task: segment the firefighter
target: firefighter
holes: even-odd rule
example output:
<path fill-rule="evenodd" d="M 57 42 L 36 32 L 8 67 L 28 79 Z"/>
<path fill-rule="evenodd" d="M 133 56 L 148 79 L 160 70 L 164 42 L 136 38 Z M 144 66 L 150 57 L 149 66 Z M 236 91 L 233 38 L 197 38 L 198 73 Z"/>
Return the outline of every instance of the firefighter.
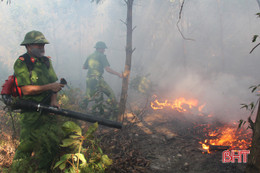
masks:
<path fill-rule="evenodd" d="M 60 142 L 63 136 L 63 133 L 60 127 L 57 123 L 57 117 L 44 112 L 38 112 L 26 110 L 22 110 L 21 115 L 20 128 L 21 126 L 20 135 L 20 143 L 17 149 L 13 160 L 11 172 L 50 172 L 53 159 L 57 154 Z M 14 64 L 14 72 L 17 79 L 17 85 L 21 88 L 22 94 L 22 99 L 33 101 L 35 102 L 48 104 L 52 106 L 59 106 L 57 103 L 57 93 L 61 90 L 64 85 L 56 82 L 58 79 L 53 68 L 50 57 L 44 56 L 45 52 L 44 45 L 49 43 L 43 34 L 38 31 L 30 31 L 25 36 L 21 46 L 25 46 L 27 52 L 19 57 Z M 31 68 L 27 65 L 31 63 Z M 31 62 L 26 62 L 28 60 Z"/>
<path fill-rule="evenodd" d="M 104 70 L 105 70 L 109 73 L 117 76 L 121 78 L 122 78 L 122 74 L 117 72 L 110 68 L 110 65 L 104 53 L 107 48 L 106 44 L 102 41 L 98 41 L 95 45 L 94 48 L 96 49 L 95 52 L 88 56 L 88 57 L 83 66 L 83 69 L 87 69 L 88 70 L 87 74 L 86 83 L 86 99 L 84 100 L 84 104 L 83 104 L 85 108 L 87 107 L 89 102 L 93 97 L 97 91 L 97 89 L 101 90 L 109 99 L 108 99 L 111 103 L 114 108 L 117 108 L 117 104 L 114 92 L 104 79 L 103 76 Z"/>

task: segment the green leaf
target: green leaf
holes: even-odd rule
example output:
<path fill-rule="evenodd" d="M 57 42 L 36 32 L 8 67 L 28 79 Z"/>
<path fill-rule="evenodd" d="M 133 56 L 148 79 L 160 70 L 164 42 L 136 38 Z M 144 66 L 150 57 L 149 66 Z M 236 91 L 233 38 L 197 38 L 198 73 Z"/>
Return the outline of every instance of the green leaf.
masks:
<path fill-rule="evenodd" d="M 66 162 L 62 162 L 64 163 L 60 164 L 59 168 L 60 170 L 64 170 L 66 167 Z"/>
<path fill-rule="evenodd" d="M 95 123 L 89 127 L 84 137 L 87 138 L 91 135 L 96 131 L 98 127 L 98 123 L 97 122 Z"/>
<path fill-rule="evenodd" d="M 87 163 L 86 162 L 86 160 L 84 154 L 78 153 L 75 154 L 82 163 L 83 164 Z"/>
<path fill-rule="evenodd" d="M 66 163 L 67 160 L 71 158 L 71 154 L 67 154 L 63 155 L 60 159 L 60 161 L 59 161 L 55 164 L 54 169 L 58 166 L 62 164 L 64 161 Z"/>
<path fill-rule="evenodd" d="M 250 105 L 250 106 L 251 111 L 254 107 L 254 102 L 251 102 Z"/>
<path fill-rule="evenodd" d="M 254 35 L 252 41 L 253 42 L 255 42 L 258 36 L 259 35 Z"/>
<path fill-rule="evenodd" d="M 82 136 L 82 129 L 75 123 L 71 121 L 68 121 L 64 123 L 62 127 L 63 131 L 65 131 L 67 133 L 76 133 L 76 135 Z"/>
<path fill-rule="evenodd" d="M 63 163 L 64 163 L 64 161 L 63 160 L 60 160 L 60 161 L 56 162 L 56 164 L 55 163 L 54 169 Z M 67 163 L 65 162 L 65 163 Z"/>
<path fill-rule="evenodd" d="M 241 119 L 240 118 L 238 128 L 241 128 L 242 125 L 244 125 L 245 121 Z"/>
<path fill-rule="evenodd" d="M 98 166 L 101 171 L 103 168 L 101 163 L 98 163 Z"/>
<path fill-rule="evenodd" d="M 103 152 L 101 148 L 99 147 L 97 148 L 100 154 L 103 154 Z"/>
<path fill-rule="evenodd" d="M 70 139 L 64 139 L 63 141 L 62 139 L 62 144 L 59 146 L 63 147 L 67 147 L 75 144 L 80 144 L 80 140 Z"/>
<path fill-rule="evenodd" d="M 74 135 L 70 135 L 69 137 L 73 139 L 76 139 L 81 137 L 82 136 Z"/>
<path fill-rule="evenodd" d="M 107 166 L 112 165 L 113 161 L 110 159 L 109 159 L 107 155 L 103 155 L 101 159 L 103 163 Z"/>
<path fill-rule="evenodd" d="M 69 168 L 69 173 L 76 173 L 76 170 L 72 167 Z M 77 173 L 80 173 L 80 170 L 78 170 Z"/>
<path fill-rule="evenodd" d="M 258 87 L 254 87 L 251 92 L 253 93 L 257 88 Z"/>
<path fill-rule="evenodd" d="M 243 106 L 239 109 L 245 108 L 248 109 L 248 105 L 244 104 L 240 104 Z"/>
<path fill-rule="evenodd" d="M 259 17 L 260 17 L 260 13 L 255 14 Z"/>

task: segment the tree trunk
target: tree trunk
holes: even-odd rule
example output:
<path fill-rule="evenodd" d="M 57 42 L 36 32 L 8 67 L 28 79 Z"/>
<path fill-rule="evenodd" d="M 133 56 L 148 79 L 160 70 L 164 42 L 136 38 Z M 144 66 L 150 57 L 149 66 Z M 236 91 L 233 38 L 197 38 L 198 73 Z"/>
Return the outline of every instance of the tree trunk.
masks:
<path fill-rule="evenodd" d="M 256 0 L 258 4 L 258 5 L 260 9 L 260 0 Z"/>
<path fill-rule="evenodd" d="M 248 160 L 248 161 L 246 169 L 246 173 L 259 173 L 260 171 L 260 104 L 258 101 L 258 107 L 255 124 L 254 127 L 253 135 L 252 140 L 252 145 L 250 150 L 250 154 Z M 260 0 L 257 0 L 258 5 L 260 10 Z"/>
<path fill-rule="evenodd" d="M 258 109 L 256 117 L 256 121 L 255 121 L 253 137 L 252 142 L 252 146 L 251 148 L 249 157 L 246 169 L 246 173 L 259 173 L 260 171 L 260 105 L 258 102 Z"/>
<path fill-rule="evenodd" d="M 126 57 L 125 66 L 122 84 L 121 96 L 119 106 L 119 116 L 118 120 L 121 122 L 123 121 L 124 117 L 125 110 L 126 106 L 127 95 L 129 79 L 130 75 L 131 67 L 131 62 L 133 50 L 132 47 L 132 30 L 133 32 L 132 25 L 132 9 L 134 0 L 128 0 L 126 1 L 125 1 L 127 5 L 127 19 L 126 23 L 127 29 L 126 48 Z"/>

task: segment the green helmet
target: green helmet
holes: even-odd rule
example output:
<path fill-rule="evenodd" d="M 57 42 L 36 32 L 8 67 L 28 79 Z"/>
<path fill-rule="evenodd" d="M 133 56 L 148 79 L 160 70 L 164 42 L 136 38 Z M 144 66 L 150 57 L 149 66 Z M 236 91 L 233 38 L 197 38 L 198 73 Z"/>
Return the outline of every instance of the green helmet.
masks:
<path fill-rule="evenodd" d="M 94 48 L 98 49 L 98 48 L 102 49 L 106 49 L 107 47 L 105 43 L 101 41 L 97 42 Z"/>
<path fill-rule="evenodd" d="M 21 46 L 29 44 L 49 44 L 48 40 L 45 37 L 41 32 L 33 30 L 33 31 L 28 32 L 25 36 L 24 39 L 24 41 L 20 44 Z"/>

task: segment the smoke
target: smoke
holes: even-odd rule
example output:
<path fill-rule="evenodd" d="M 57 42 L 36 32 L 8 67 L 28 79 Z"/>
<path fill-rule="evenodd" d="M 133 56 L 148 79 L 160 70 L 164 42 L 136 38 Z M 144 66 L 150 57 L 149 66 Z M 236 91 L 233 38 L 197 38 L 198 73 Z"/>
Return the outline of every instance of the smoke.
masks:
<path fill-rule="evenodd" d="M 257 98 L 249 92 L 248 87 L 259 83 L 260 49 L 256 49 L 252 54 L 248 53 L 254 45 L 250 42 L 254 34 L 259 34 L 259 20 L 255 15 L 259 10 L 255 1 L 238 1 L 234 0 L 226 1 L 186 1 L 183 9 L 179 26 L 185 37 L 194 39 L 196 41 L 190 41 L 183 39 L 176 26 L 179 17 L 180 1 L 143 0 L 135 2 L 133 12 L 133 24 L 136 28 L 133 33 L 133 47 L 137 48 L 133 55 L 131 76 L 150 74 L 150 79 L 158 86 L 156 92 L 169 99 L 182 96 L 198 99 L 201 104 L 207 104 L 204 111 L 225 118 L 244 117 L 246 113 L 240 109 L 240 104 L 252 102 Z M 65 77 L 71 86 L 85 90 L 85 83 L 86 71 L 82 69 L 83 64 L 88 56 L 94 51 L 94 46 L 97 41 L 104 41 L 107 45 L 106 55 L 112 68 L 120 73 L 124 70 L 126 33 L 126 27 L 123 22 L 126 18 L 126 6 L 123 0 L 114 1 L 106 0 L 100 5 L 86 1 L 61 0 L 57 1 L 28 0 L 28 1 L 17 0 L 8 5 L 0 2 L 0 30 L 1 34 L 0 53 L 0 63 L 7 67 L 9 72 L 12 73 L 12 66 L 17 57 L 25 52 L 24 48 L 19 45 L 28 31 L 37 30 L 42 31 L 51 44 L 46 46 L 46 54 L 52 57 L 55 70 L 59 77 Z M 105 79 L 119 97 L 121 88 L 121 81 L 118 77 L 105 73 Z"/>
<path fill-rule="evenodd" d="M 199 101 L 198 105 L 205 105 L 202 111 L 205 115 L 213 115 L 214 118 L 224 120 L 234 120 L 245 119 L 249 114 L 245 110 L 241 110 L 241 104 L 248 103 L 257 99 L 253 98 L 248 89 L 248 84 L 252 84 L 256 81 L 250 77 L 241 77 L 230 74 L 222 73 L 212 76 L 212 78 L 203 78 L 199 75 L 195 73 L 189 72 L 182 76 L 182 78 L 179 78 L 173 87 L 169 89 L 167 89 L 169 92 L 162 94 L 169 99 L 183 97 L 189 99 L 196 99 Z"/>

